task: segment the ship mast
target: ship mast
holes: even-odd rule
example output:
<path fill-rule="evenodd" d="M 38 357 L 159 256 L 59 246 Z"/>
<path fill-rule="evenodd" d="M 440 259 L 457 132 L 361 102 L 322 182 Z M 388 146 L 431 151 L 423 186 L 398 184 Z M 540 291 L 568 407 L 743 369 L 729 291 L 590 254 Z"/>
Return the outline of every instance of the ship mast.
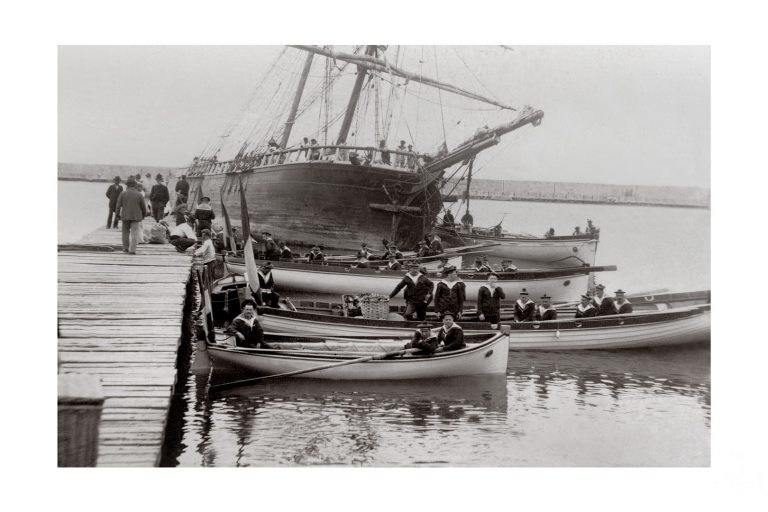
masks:
<path fill-rule="evenodd" d="M 470 189 L 472 177 L 473 164 L 475 159 L 474 155 L 469 161 L 468 168 L 467 180 L 466 189 L 466 213 L 469 214 L 470 198 Z"/>
<path fill-rule="evenodd" d="M 358 70 L 356 79 L 339 133 L 337 141 L 339 145 L 345 143 L 349 132 L 362 88 L 364 80 L 366 76 L 368 68 L 358 63 L 357 66 Z M 366 56 L 373 56 L 376 52 L 376 45 L 367 45 L 366 52 Z M 311 56 L 315 50 L 309 49 L 313 47 L 298 47 L 307 50 Z M 323 53 L 327 56 L 331 56 L 330 55 Z"/>
<path fill-rule="evenodd" d="M 309 73 L 314 55 L 310 51 L 307 55 L 304 66 L 289 115 L 289 116 L 286 122 L 280 147 L 284 149 L 287 147 L 288 142 L 295 120 L 300 101 Z"/>

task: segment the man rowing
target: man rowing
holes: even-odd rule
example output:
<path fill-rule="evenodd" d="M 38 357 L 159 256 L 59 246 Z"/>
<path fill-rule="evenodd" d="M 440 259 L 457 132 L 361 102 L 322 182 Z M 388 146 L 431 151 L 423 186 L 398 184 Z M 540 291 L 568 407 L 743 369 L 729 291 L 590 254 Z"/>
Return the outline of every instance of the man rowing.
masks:
<path fill-rule="evenodd" d="M 411 341 L 405 344 L 404 349 L 418 349 L 422 350 L 416 354 L 423 354 L 430 355 L 434 353 L 438 347 L 440 342 L 437 335 L 433 334 L 430 324 L 426 323 L 417 325 L 418 328 L 412 336 Z"/>

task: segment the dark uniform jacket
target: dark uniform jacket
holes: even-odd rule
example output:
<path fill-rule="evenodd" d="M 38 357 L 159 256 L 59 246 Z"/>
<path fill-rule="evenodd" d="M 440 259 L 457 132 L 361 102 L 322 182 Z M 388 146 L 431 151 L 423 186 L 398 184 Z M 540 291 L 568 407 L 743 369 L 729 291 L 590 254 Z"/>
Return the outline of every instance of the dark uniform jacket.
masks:
<path fill-rule="evenodd" d="M 446 331 L 444 326 L 438 331 L 438 341 L 444 344 L 443 350 L 446 351 L 458 350 L 466 346 L 463 339 L 463 330 L 459 325 L 454 324 Z"/>
<path fill-rule="evenodd" d="M 189 195 L 189 191 L 190 185 L 188 181 L 184 180 L 180 180 L 176 183 L 175 190 L 178 193 L 184 194 L 182 195 L 187 196 Z"/>
<path fill-rule="evenodd" d="M 211 205 L 201 205 L 195 210 L 194 217 L 198 222 L 198 226 L 199 230 L 206 229 L 211 229 L 211 223 L 214 218 L 215 220 L 215 214 L 210 206 Z"/>
<path fill-rule="evenodd" d="M 238 332 L 243 335 L 245 339 L 242 341 L 238 339 L 236 345 L 254 348 L 271 348 L 263 340 L 263 330 L 258 321 L 254 318 L 252 327 L 243 317 L 237 316 L 232 322 L 226 331 L 230 333 Z"/>
<path fill-rule="evenodd" d="M 417 257 L 422 258 L 427 256 L 430 254 L 430 250 L 429 246 L 425 245 L 420 245 L 418 249 L 417 256 Z"/>
<path fill-rule="evenodd" d="M 477 309 L 479 314 L 495 316 L 499 315 L 500 311 L 500 300 L 506 298 L 503 288 L 496 286 L 492 293 L 488 285 L 482 285 L 479 290 L 478 294 Z"/>
<path fill-rule="evenodd" d="M 433 282 L 424 275 L 420 274 L 414 279 L 409 275 L 406 274 L 390 295 L 390 299 L 396 296 L 404 287 L 405 289 L 403 296 L 407 303 L 424 303 L 428 304 L 432 301 Z"/>
<path fill-rule="evenodd" d="M 617 310 L 614 304 L 613 298 L 605 296 L 604 295 L 602 299 L 599 303 L 597 297 L 593 297 L 591 303 L 596 308 L 598 316 L 611 315 L 616 314 Z"/>
<path fill-rule="evenodd" d="M 514 305 L 514 317 L 516 322 L 530 321 L 534 321 L 535 317 L 535 313 L 536 307 L 534 301 L 529 301 L 524 304 L 518 298 Z"/>
<path fill-rule="evenodd" d="M 261 289 L 266 290 L 272 290 L 275 285 L 271 270 L 265 274 L 260 271 L 257 272 L 258 275 L 259 285 Z"/>
<path fill-rule="evenodd" d="M 281 259 L 290 260 L 293 258 L 291 250 L 287 247 L 286 247 L 282 249 L 280 253 L 280 257 Z"/>
<path fill-rule="evenodd" d="M 402 269 L 402 265 L 400 262 L 396 261 L 394 263 L 390 262 L 389 264 L 388 262 L 388 270 L 397 271 Z"/>
<path fill-rule="evenodd" d="M 446 312 L 456 314 L 460 314 L 463 309 L 463 304 L 466 299 L 466 286 L 464 282 L 460 281 L 455 281 L 451 287 L 445 280 L 438 282 L 436 287 L 434 301 L 435 299 L 435 308 L 440 315 Z"/>
<path fill-rule="evenodd" d="M 538 321 L 555 320 L 557 319 L 557 311 L 553 308 L 549 308 L 545 309 L 544 306 L 538 306 L 536 309 L 536 315 L 535 319 Z"/>
<path fill-rule="evenodd" d="M 633 312 L 633 308 L 632 304 L 628 301 L 625 301 L 620 307 L 616 302 L 614 306 L 617 313 L 618 314 L 626 314 L 631 313 Z"/>
<path fill-rule="evenodd" d="M 163 184 L 158 183 L 153 186 L 151 190 L 149 198 L 150 202 L 155 203 L 161 203 L 166 204 L 170 199 L 169 192 L 166 186 Z"/>
<path fill-rule="evenodd" d="M 492 269 L 487 265 L 484 264 L 479 267 L 474 267 L 474 270 L 477 272 L 492 272 Z"/>
<path fill-rule="evenodd" d="M 122 185 L 112 184 L 108 189 L 106 193 L 106 197 L 109 198 L 109 207 L 113 210 L 116 206 L 117 200 L 120 194 L 123 190 Z"/>
<path fill-rule="evenodd" d="M 265 255 L 266 259 L 279 259 L 281 255 L 281 252 L 276 242 L 272 238 L 268 237 L 265 241 Z"/>
<path fill-rule="evenodd" d="M 311 264 L 311 262 L 315 262 L 324 261 L 324 254 L 321 252 L 316 253 L 310 252 L 308 256 L 308 260 Z"/>
<path fill-rule="evenodd" d="M 597 316 L 597 310 L 591 303 L 586 306 L 582 306 L 580 303 L 577 307 L 576 310 L 575 318 L 584 318 L 593 317 Z"/>
<path fill-rule="evenodd" d="M 440 240 L 435 239 L 431 242 L 430 247 L 430 255 L 433 255 L 442 254 L 444 251 L 442 244 Z"/>
<path fill-rule="evenodd" d="M 417 348 L 421 349 L 431 355 L 438 348 L 440 341 L 437 336 L 431 335 L 425 339 L 422 335 L 420 331 L 416 331 L 413 335 L 410 342 L 406 344 L 404 348 Z"/>
<path fill-rule="evenodd" d="M 147 214 L 147 207 L 144 198 L 139 191 L 134 188 L 128 188 L 119 194 L 115 208 L 123 221 L 142 221 Z"/>

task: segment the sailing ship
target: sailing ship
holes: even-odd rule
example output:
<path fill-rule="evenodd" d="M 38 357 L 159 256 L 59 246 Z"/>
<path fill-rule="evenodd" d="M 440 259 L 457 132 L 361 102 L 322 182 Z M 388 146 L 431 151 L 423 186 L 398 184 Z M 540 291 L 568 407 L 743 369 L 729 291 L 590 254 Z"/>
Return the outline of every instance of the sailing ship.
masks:
<path fill-rule="evenodd" d="M 388 55 L 388 47 L 379 45 L 360 46 L 348 53 L 326 46 L 297 45 L 286 48 L 281 55 L 291 52 L 296 62 L 296 50 L 304 54 L 300 73 L 296 66 L 289 76 L 299 76 L 291 88 L 281 81 L 272 97 L 260 90 L 257 96 L 270 99 L 269 108 L 275 109 L 275 116 L 261 115 L 263 123 L 253 128 L 242 142 L 227 133 L 219 147 L 207 147 L 186 170 L 191 192 L 187 202 L 191 206 L 204 195 L 217 199 L 232 213 L 234 223 L 238 220 L 241 182 L 247 200 L 252 226 L 294 246 L 318 245 L 327 250 L 356 250 L 362 240 L 371 242 L 387 238 L 399 247 L 410 249 L 433 230 L 437 216 L 443 207 L 440 189 L 447 169 L 468 165 L 481 152 L 498 144 L 502 136 L 526 126 L 540 124 L 544 112 L 528 107 L 518 108 L 429 76 L 402 68 L 399 64 L 400 46 L 395 56 Z M 395 108 L 391 100 L 408 98 L 414 87 L 437 91 L 441 106 L 443 92 L 491 106 L 508 119 L 510 111 L 515 117 L 492 127 L 485 126 L 449 150 L 443 119 L 442 141 L 432 153 L 403 148 L 403 143 L 395 149 L 387 148 L 387 139 L 407 138 L 416 144 L 405 114 L 399 116 L 409 135 L 397 137 L 391 129 Z M 319 103 L 320 124 L 311 142 L 295 134 L 295 125 Z M 332 108 L 333 84 L 353 75 L 354 79 L 345 108 L 337 114 Z M 306 88 L 315 60 L 324 60 L 324 73 L 317 92 L 304 99 Z M 365 118 L 374 104 L 373 129 L 365 128 Z M 281 67 L 274 64 L 266 73 L 276 73 Z M 390 92 L 387 100 L 382 99 L 388 86 Z M 335 137 L 331 130 L 340 121 Z M 283 118 L 282 127 L 276 122 Z"/>

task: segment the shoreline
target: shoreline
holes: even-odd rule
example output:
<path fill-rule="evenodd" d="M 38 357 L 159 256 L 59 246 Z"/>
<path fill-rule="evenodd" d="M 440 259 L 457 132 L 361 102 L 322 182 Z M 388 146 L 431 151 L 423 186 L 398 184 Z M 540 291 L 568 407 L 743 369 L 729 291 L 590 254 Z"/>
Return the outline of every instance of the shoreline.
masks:
<path fill-rule="evenodd" d="M 506 201 L 532 202 L 545 203 L 561 203 L 584 204 L 598 204 L 603 205 L 626 206 L 663 207 L 691 209 L 701 209 L 710 210 L 710 205 L 679 204 L 644 202 L 636 202 L 577 199 L 549 198 L 499 197 L 471 196 L 470 199 L 475 200 Z"/>

